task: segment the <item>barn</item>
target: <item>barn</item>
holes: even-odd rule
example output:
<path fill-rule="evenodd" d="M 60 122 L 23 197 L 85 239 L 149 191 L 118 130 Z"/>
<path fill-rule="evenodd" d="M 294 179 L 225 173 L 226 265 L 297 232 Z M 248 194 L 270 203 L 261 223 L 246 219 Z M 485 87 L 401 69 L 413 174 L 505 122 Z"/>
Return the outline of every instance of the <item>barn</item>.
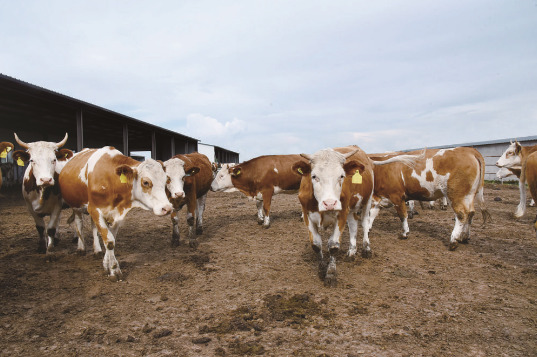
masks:
<path fill-rule="evenodd" d="M 472 147 L 478 150 L 484 157 L 486 166 L 485 175 L 485 180 L 488 180 L 492 181 L 497 180 L 496 175 L 498 169 L 495 165 L 496 162 L 507 148 L 511 141 L 517 140 L 522 146 L 528 146 L 537 145 L 537 135 L 530 136 L 515 138 L 510 138 L 486 141 L 438 146 L 432 147 L 427 147 L 430 149 L 445 149 L 463 146 Z M 511 176 L 502 180 L 506 181 L 514 180 L 518 181 L 517 177 Z M 406 150 L 404 151 L 411 151 L 416 149 Z"/>
<path fill-rule="evenodd" d="M 86 147 L 98 148 L 109 145 L 115 147 L 127 155 L 132 155 L 133 152 L 147 152 L 153 159 L 166 160 L 175 155 L 197 151 L 199 140 L 98 106 L 81 100 L 76 99 L 5 75 L 0 73 L 0 141 L 10 141 L 18 148 L 14 138 L 14 131 L 24 142 L 43 141 L 60 141 L 67 132 L 69 137 L 65 147 L 77 152 Z M 21 181 L 24 170 L 12 170 L 10 155 L 1 161 L 9 181 Z M 219 147 L 215 147 L 216 157 L 224 157 L 231 161 L 238 161 L 239 154 Z"/>

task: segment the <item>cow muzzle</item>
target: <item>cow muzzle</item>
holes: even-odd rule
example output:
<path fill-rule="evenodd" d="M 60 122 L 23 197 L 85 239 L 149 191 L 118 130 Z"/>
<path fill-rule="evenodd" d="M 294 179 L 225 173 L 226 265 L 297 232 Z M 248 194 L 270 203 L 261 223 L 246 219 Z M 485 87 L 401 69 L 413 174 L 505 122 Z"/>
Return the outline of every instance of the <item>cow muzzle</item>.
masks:
<path fill-rule="evenodd" d="M 163 216 L 168 214 L 171 213 L 172 209 L 173 209 L 171 204 L 167 205 L 166 205 L 159 207 L 161 208 L 156 208 L 153 210 L 155 215 L 159 216 Z"/>
<path fill-rule="evenodd" d="M 182 198 L 186 195 L 185 194 L 182 190 L 181 192 L 175 192 L 172 196 L 173 199 L 177 199 Z"/>
<path fill-rule="evenodd" d="M 54 185 L 54 179 L 51 177 L 43 177 L 38 180 L 37 184 L 40 186 L 46 187 Z"/>
<path fill-rule="evenodd" d="M 321 202 L 319 206 L 319 211 L 324 211 L 341 210 L 341 205 L 340 201 L 332 199 L 326 199 Z"/>

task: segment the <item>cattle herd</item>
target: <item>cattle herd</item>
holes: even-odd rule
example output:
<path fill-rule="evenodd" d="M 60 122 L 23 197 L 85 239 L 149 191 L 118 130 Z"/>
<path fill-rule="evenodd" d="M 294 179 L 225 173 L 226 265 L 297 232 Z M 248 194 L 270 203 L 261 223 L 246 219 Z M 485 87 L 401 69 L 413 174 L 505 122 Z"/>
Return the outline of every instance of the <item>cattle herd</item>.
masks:
<path fill-rule="evenodd" d="M 302 216 L 313 250 L 318 254 L 320 275 L 327 286 L 336 284 L 336 254 L 339 250 L 341 236 L 347 224 L 351 241 L 346 255 L 353 257 L 357 252 L 356 238 L 360 219 L 362 230 L 361 256 L 367 258 L 372 255 L 368 233 L 380 208 L 394 206 L 402 224 L 399 239 L 408 239 L 409 233 L 407 202 L 444 200 L 444 205 L 450 205 L 455 213 L 455 222 L 448 248 L 454 251 L 459 243 L 467 243 L 470 237 L 470 227 L 477 205 L 485 222 L 490 219 L 483 197 L 485 165 L 482 155 L 475 149 L 466 147 L 381 154 L 367 154 L 356 145 L 319 151 L 313 154 L 261 156 L 239 164 L 223 164 L 220 169 L 203 154 L 196 153 L 176 155 L 165 162 L 150 159 L 140 162 L 124 155 L 112 147 L 85 149 L 77 153 L 61 147 L 67 142 L 67 135 L 58 143 L 41 141 L 30 143 L 23 142 L 15 133 L 15 140 L 24 150 L 13 151 L 12 159 L 21 166 L 27 165 L 22 186 L 22 193 L 28 209 L 34 219 L 39 237 L 38 248 L 39 253 L 50 254 L 56 242 L 61 209 L 72 209 L 68 223 L 75 222 L 79 253 L 86 252 L 82 230 L 83 214 L 91 216 L 94 254 L 102 253 L 101 238 L 105 249 L 103 265 L 112 280 L 122 279 L 120 267 L 114 253 L 118 230 L 127 213 L 135 206 L 150 211 L 159 216 L 170 214 L 172 222 L 172 245 L 179 244 L 180 235 L 178 213 L 183 206 L 187 207 L 188 240 L 191 247 L 197 247 L 196 236 L 203 232 L 203 214 L 208 190 L 223 192 L 239 191 L 257 201 L 258 223 L 265 228 L 270 228 L 270 209 L 272 196 L 281 193 L 297 193 L 302 209 Z M 515 213 L 516 218 L 524 215 L 526 206 L 526 182 L 535 201 L 537 197 L 537 146 L 522 146 L 516 141 L 511 143 L 497 162 L 499 178 L 514 175 L 520 179 L 520 202 Z M 329 227 L 333 229 L 327 244 L 329 257 L 326 263 L 323 257 L 322 232 Z M 4 158 L 14 147 L 10 142 L 0 142 L 0 156 Z M 533 226 L 537 233 L 537 217 Z M 44 220 L 46 216 L 50 218 L 47 226 Z"/>

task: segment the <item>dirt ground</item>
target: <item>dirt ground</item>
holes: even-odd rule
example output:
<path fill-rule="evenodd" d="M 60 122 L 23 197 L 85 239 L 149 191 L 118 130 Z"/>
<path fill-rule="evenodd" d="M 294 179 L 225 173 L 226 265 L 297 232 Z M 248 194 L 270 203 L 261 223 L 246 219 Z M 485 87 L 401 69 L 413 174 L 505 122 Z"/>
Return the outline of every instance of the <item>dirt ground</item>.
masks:
<path fill-rule="evenodd" d="M 310 246 L 296 195 L 278 195 L 273 199 L 271 227 L 267 230 L 257 225 L 255 204 L 238 193 L 209 193 L 199 247 L 195 250 L 184 244 L 186 225 L 182 211 L 182 245 L 171 248 L 171 219 L 137 209 L 130 212 L 119 233 L 116 252 L 124 277 L 123 281 L 113 283 L 106 278 L 101 261 L 92 255 L 89 222 L 86 217 L 86 242 L 90 249 L 84 257 L 75 253 L 76 245 L 71 241 L 75 231 L 66 222 L 70 211 L 64 211 L 60 228 L 60 242 L 50 260 L 37 253 L 37 233 L 19 192 L 3 192 L 0 196 L 0 355 L 33 356 L 231 356 L 236 355 L 305 356 L 537 356 L 537 241 L 531 225 L 537 211 L 532 206 L 520 221 L 512 218 L 519 198 L 517 186 L 486 184 L 486 202 L 494 221 L 483 227 L 480 212 L 475 216 L 470 243 L 448 252 L 448 242 L 454 221 L 452 211 L 418 209 L 420 213 L 410 221 L 411 237 L 405 241 L 397 239 L 401 225 L 393 209 L 382 210 L 370 234 L 373 258 L 346 260 L 343 253 L 338 257 L 338 286 L 326 288 L 317 275 L 317 259 Z M 341 239 L 344 252 L 348 247 L 348 230 Z"/>

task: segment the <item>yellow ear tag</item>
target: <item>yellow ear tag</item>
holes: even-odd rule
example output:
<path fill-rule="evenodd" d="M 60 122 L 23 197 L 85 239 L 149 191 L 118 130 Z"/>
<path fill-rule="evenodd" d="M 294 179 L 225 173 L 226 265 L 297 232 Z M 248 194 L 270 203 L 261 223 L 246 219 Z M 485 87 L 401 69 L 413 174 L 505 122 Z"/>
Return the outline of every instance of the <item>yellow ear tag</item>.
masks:
<path fill-rule="evenodd" d="M 6 158 L 7 156 L 7 151 L 5 148 L 0 154 L 0 158 Z"/>
<path fill-rule="evenodd" d="M 7 152 L 10 152 L 12 148 L 10 147 L 8 147 L 6 148 Z"/>
<path fill-rule="evenodd" d="M 352 177 L 352 183 L 355 184 L 361 184 L 362 182 L 362 177 L 359 172 L 358 169 Z"/>
<path fill-rule="evenodd" d="M 19 166 L 24 166 L 24 164 L 23 160 L 19 157 L 17 160 L 18 167 Z"/>
<path fill-rule="evenodd" d="M 127 176 L 126 178 L 125 174 L 122 173 L 120 176 L 120 182 L 124 184 L 127 183 Z"/>
<path fill-rule="evenodd" d="M 303 175 L 303 172 L 301 168 L 297 168 L 299 169 L 297 170 L 299 174 Z"/>

